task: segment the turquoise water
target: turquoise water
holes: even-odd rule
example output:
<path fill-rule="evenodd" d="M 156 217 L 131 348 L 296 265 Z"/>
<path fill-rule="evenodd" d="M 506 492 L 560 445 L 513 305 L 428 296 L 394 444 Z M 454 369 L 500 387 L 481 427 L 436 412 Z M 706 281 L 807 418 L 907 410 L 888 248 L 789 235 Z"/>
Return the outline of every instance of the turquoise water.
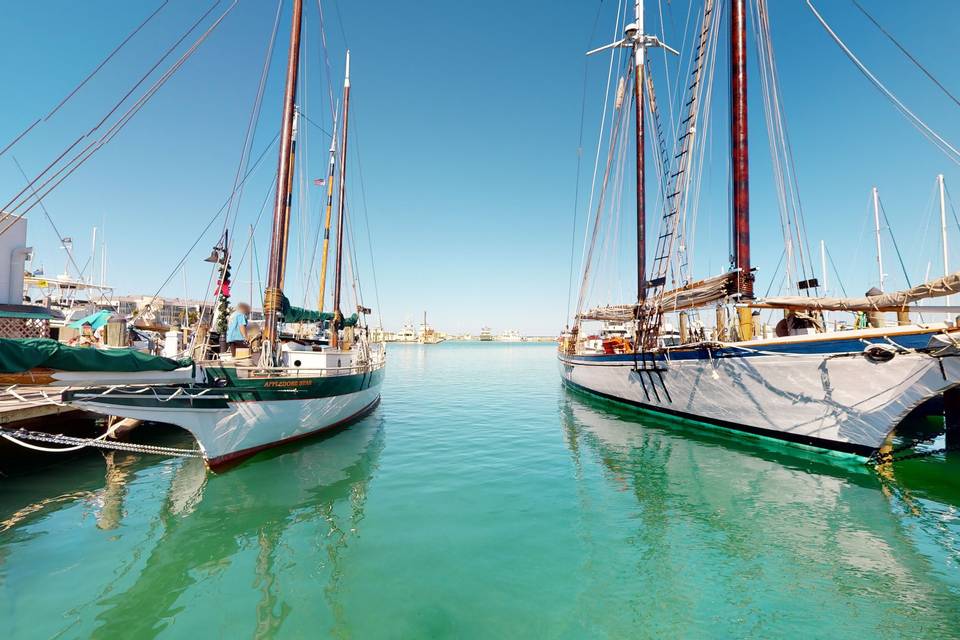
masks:
<path fill-rule="evenodd" d="M 428 347 L 393 345 L 383 402 L 374 414 L 339 435 L 263 455 L 219 477 L 207 474 L 199 462 L 94 453 L 31 475 L 0 480 L 0 638 L 302 637 L 371 638 L 960 637 L 960 459 L 909 461 L 885 478 L 854 464 L 829 463 L 779 445 L 751 443 L 646 417 L 561 389 L 552 345 L 446 344 Z M 185 444 L 181 433 L 164 435 L 164 444 Z"/>

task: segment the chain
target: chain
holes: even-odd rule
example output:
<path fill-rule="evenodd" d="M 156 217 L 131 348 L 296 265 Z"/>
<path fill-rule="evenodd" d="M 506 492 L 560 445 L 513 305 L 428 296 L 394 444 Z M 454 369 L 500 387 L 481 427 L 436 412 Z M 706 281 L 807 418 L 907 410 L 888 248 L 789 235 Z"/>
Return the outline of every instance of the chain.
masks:
<path fill-rule="evenodd" d="M 11 441 L 27 440 L 64 445 L 85 447 L 89 446 L 97 448 L 149 454 L 182 457 L 202 457 L 202 451 L 195 449 L 182 449 L 152 445 L 140 444 L 79 437 L 30 431 L 24 429 L 10 430 L 0 428 L 0 435 Z M 18 444 L 27 445 L 19 441 Z"/>

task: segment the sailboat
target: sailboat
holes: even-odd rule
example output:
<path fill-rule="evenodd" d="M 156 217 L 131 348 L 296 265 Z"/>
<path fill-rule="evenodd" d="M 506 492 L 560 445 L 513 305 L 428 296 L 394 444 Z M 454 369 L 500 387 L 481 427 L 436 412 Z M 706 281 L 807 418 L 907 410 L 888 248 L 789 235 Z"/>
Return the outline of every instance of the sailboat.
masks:
<path fill-rule="evenodd" d="M 622 39 L 589 53 L 625 51 L 624 75 L 617 87 L 607 163 L 597 200 L 593 238 L 586 250 L 577 311 L 562 338 L 558 354 L 560 376 L 568 387 L 653 412 L 734 431 L 787 441 L 805 447 L 878 459 L 899 423 L 918 406 L 960 384 L 960 329 L 952 322 L 916 323 L 908 317 L 918 301 L 960 292 L 960 272 L 906 290 L 852 299 L 810 295 L 819 285 L 813 277 L 795 285 L 799 294 L 764 298 L 754 295 L 754 268 L 750 260 L 749 175 L 747 136 L 746 0 L 705 0 L 695 32 L 690 74 L 674 152 L 669 152 L 657 128 L 652 153 L 657 164 L 663 210 L 649 274 L 646 254 L 645 127 L 660 118 L 651 74 L 645 67 L 647 49 L 656 47 L 677 53 L 645 30 L 643 1 L 636 0 Z M 685 227 L 687 208 L 696 205 L 696 166 L 704 151 L 705 111 L 716 50 L 721 39 L 721 8 L 729 22 L 730 139 L 732 258 L 723 274 L 694 280 L 687 271 Z M 632 149 L 636 167 L 636 297 L 627 304 L 586 305 L 591 263 L 606 195 L 626 172 L 613 166 L 618 156 L 624 160 Z M 854 312 L 864 321 L 851 330 L 830 330 L 822 319 L 825 311 Z M 774 336 L 758 329 L 757 316 L 761 310 L 783 310 Z M 898 326 L 884 326 L 883 315 L 897 312 Z M 783 127 L 767 103 L 768 126 Z M 626 338 L 611 330 L 626 323 L 631 327 Z M 762 17 L 767 2 L 756 0 Z M 770 74 L 760 78 L 769 86 Z"/>
<path fill-rule="evenodd" d="M 265 294 L 262 349 L 258 360 L 231 359 L 225 356 L 203 360 L 196 364 L 198 382 L 182 385 L 123 386 L 66 390 L 62 399 L 84 410 L 108 415 L 178 425 L 193 434 L 209 467 L 215 470 L 230 466 L 264 449 L 343 426 L 374 410 L 379 401 L 386 359 L 384 345 L 372 343 L 358 314 L 345 317 L 341 309 L 343 271 L 350 74 L 349 51 L 343 88 L 335 268 L 332 314 L 293 307 L 282 290 L 285 278 L 296 121 L 297 88 L 303 6 L 301 0 L 294 0 L 283 106 L 268 278 Z M 329 323 L 329 344 L 318 341 L 312 344 L 280 336 L 283 323 Z M 359 305 L 358 312 L 364 315 L 371 311 Z"/>

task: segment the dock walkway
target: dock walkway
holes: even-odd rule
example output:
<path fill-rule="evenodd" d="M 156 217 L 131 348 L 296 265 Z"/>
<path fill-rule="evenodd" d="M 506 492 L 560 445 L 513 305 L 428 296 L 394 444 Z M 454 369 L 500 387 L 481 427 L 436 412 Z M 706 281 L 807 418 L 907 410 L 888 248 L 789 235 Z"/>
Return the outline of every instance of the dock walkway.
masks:
<path fill-rule="evenodd" d="M 21 386 L 0 387 L 0 426 L 12 425 L 24 421 L 63 415 L 80 412 L 80 410 L 60 403 L 60 395 L 64 388 L 52 386 L 33 387 Z"/>

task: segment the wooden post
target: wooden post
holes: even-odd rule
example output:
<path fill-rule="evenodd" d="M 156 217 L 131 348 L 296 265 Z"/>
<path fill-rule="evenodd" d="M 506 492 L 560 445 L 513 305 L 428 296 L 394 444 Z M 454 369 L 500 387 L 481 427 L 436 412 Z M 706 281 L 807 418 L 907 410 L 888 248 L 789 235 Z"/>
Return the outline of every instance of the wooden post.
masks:
<path fill-rule="evenodd" d="M 689 341 L 689 330 L 688 313 L 682 310 L 679 314 L 679 325 L 680 341 L 682 345 Z"/>
<path fill-rule="evenodd" d="M 740 341 L 745 341 L 753 339 L 753 322 L 752 309 L 748 307 L 737 307 L 738 323 L 738 333 Z"/>
<path fill-rule="evenodd" d="M 723 306 L 718 306 L 716 310 L 716 340 L 721 341 L 726 339 L 727 329 L 727 317 L 726 308 Z"/>
<path fill-rule="evenodd" d="M 897 324 L 900 326 L 906 326 L 911 324 L 910 316 L 909 315 L 909 311 L 905 310 L 901 310 L 897 312 Z"/>

